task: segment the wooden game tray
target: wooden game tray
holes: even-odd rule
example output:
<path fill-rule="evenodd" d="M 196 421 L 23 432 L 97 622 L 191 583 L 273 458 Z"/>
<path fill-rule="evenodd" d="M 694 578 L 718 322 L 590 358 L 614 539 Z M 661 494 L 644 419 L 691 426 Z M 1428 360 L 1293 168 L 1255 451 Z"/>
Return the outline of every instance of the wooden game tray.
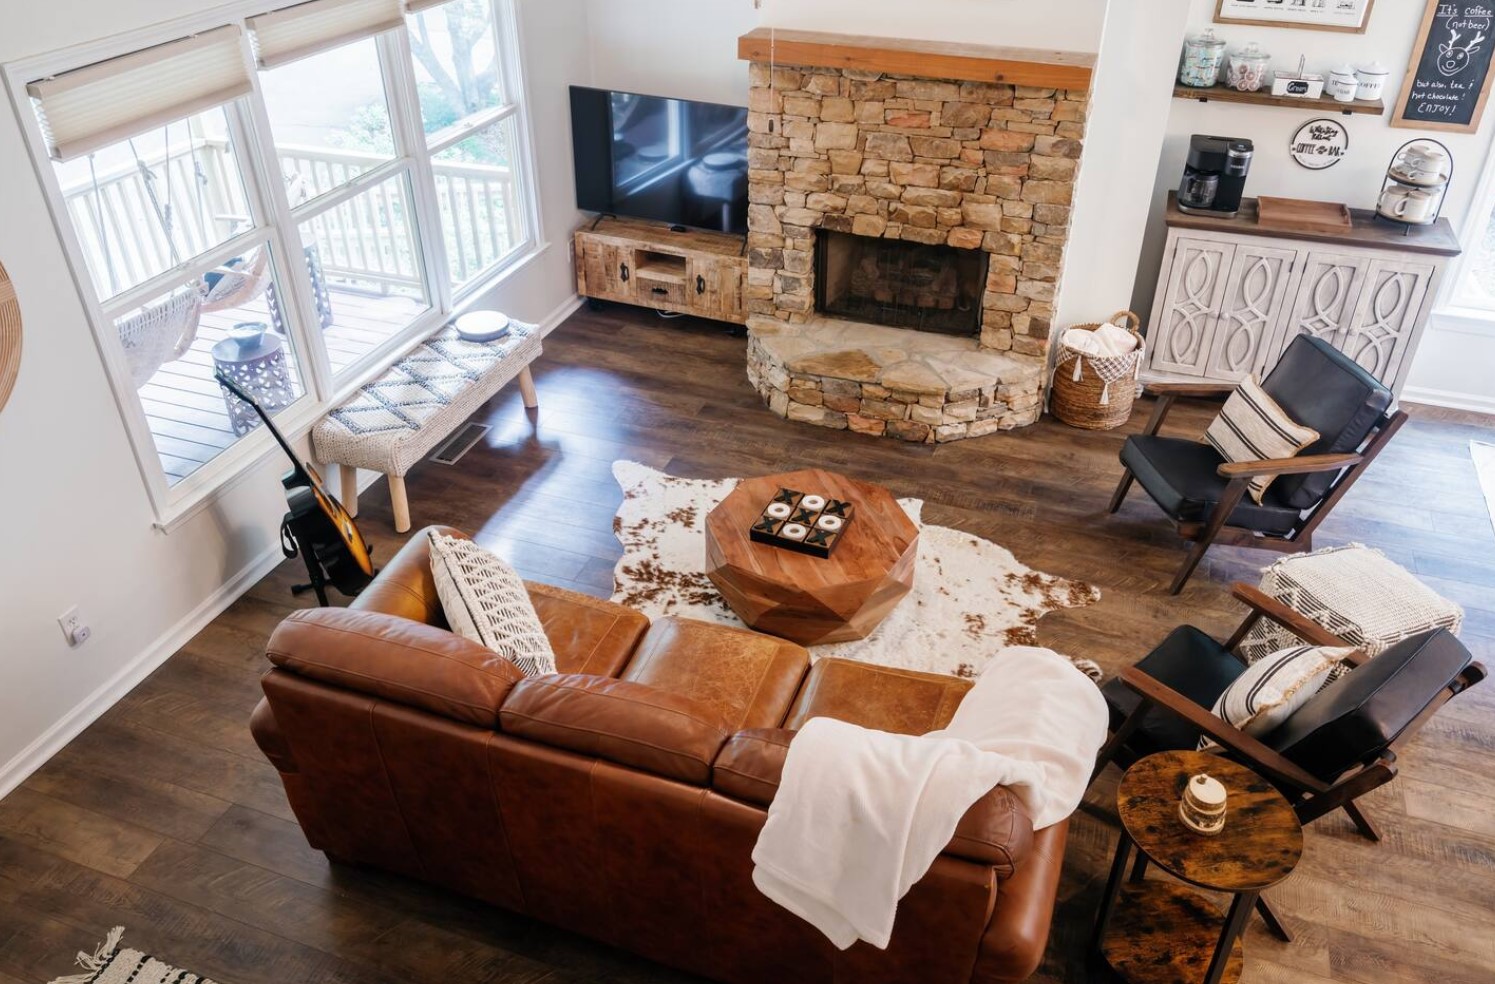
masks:
<path fill-rule="evenodd" d="M 1257 224 L 1262 227 L 1289 232 L 1301 232 L 1331 234 L 1341 234 L 1350 231 L 1353 225 L 1349 208 L 1341 203 L 1262 196 L 1258 198 Z"/>
<path fill-rule="evenodd" d="M 754 521 L 748 533 L 752 541 L 821 558 L 828 558 L 842 539 L 853 518 L 854 507 L 851 502 L 785 488 L 780 488 Z"/>

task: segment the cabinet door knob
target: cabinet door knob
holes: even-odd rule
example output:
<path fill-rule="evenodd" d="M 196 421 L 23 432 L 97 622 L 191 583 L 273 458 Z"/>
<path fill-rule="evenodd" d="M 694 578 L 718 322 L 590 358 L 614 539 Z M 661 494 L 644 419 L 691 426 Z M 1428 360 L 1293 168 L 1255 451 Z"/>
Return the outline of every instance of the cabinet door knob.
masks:
<path fill-rule="evenodd" d="M 628 266 L 626 263 L 620 263 L 620 277 L 623 282 L 628 282 L 630 278 L 630 274 Z"/>
<path fill-rule="evenodd" d="M 670 291 L 664 287 L 653 287 L 651 289 L 652 293 L 659 295 L 667 295 Z"/>
<path fill-rule="evenodd" d="M 704 276 L 698 275 L 696 279 L 696 290 L 698 294 L 704 294 L 705 290 L 705 285 Z"/>

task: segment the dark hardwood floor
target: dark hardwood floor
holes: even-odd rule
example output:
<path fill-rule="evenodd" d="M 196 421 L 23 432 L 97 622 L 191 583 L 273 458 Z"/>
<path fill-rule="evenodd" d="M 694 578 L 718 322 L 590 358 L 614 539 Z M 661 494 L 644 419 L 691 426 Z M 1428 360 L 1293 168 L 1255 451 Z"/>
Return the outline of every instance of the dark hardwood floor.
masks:
<path fill-rule="evenodd" d="M 559 931 L 398 878 L 337 868 L 306 847 L 272 770 L 247 732 L 269 631 L 297 602 L 286 591 L 298 573 L 289 562 L 242 598 L 0 805 L 0 984 L 38 983 L 69 972 L 73 952 L 91 948 L 116 924 L 127 926 L 126 942 L 229 984 L 680 981 L 672 972 Z M 819 464 L 926 499 L 925 519 L 998 540 L 1033 568 L 1098 584 L 1104 599 L 1090 608 L 1052 612 L 1039 625 L 1041 643 L 1118 670 L 1183 621 L 1223 635 L 1241 616 L 1226 590 L 1231 579 L 1251 580 L 1275 555 L 1216 547 L 1180 597 L 1165 594 L 1183 545 L 1139 490 L 1115 518 L 1103 511 L 1118 474 L 1117 449 L 1151 409 L 1141 400 L 1127 429 L 1085 433 L 1047 419 L 1026 430 L 940 447 L 913 446 L 783 422 L 766 412 L 744 378 L 743 342 L 708 324 L 613 308 L 576 316 L 553 335 L 535 369 L 542 407 L 533 425 L 511 387 L 479 414 L 494 430 L 456 466 L 423 463 L 408 478 L 415 523 L 457 524 L 507 554 L 526 576 L 606 596 L 618 551 L 610 521 L 621 496 L 610 475 L 610 462 L 626 457 L 691 478 L 745 475 Z M 1386 834 L 1381 845 L 1363 841 L 1337 816 L 1310 828 L 1303 865 L 1272 897 L 1297 934 L 1294 944 L 1279 944 L 1254 923 L 1248 936 L 1246 982 L 1489 983 L 1495 974 L 1495 685 L 1456 698 L 1403 758 L 1402 777 L 1363 800 Z M 1413 419 L 1322 528 L 1321 545 L 1359 541 L 1378 547 L 1467 609 L 1464 639 L 1487 662 L 1495 662 L 1495 539 L 1466 446 L 1471 438 L 1495 439 L 1495 420 L 1413 407 Z M 1085 981 L 1083 949 L 1116 835 L 1113 770 L 1093 788 L 1074 822 L 1054 930 L 1040 982 Z M 364 497 L 363 525 L 386 558 L 397 546 L 382 485 Z M 1169 429 L 1202 431 L 1214 408 L 1199 403 L 1177 409 Z"/>

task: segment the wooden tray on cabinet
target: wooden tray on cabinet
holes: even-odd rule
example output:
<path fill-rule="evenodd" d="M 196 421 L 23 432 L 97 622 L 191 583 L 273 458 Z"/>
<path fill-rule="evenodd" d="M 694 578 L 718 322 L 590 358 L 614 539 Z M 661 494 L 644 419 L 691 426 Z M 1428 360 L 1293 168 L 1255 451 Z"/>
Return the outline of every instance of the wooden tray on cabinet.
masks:
<path fill-rule="evenodd" d="M 1353 224 L 1349 207 L 1341 203 L 1262 196 L 1257 199 L 1258 206 L 1257 224 L 1262 227 L 1287 232 L 1319 233 L 1332 235 L 1346 233 L 1352 229 Z"/>

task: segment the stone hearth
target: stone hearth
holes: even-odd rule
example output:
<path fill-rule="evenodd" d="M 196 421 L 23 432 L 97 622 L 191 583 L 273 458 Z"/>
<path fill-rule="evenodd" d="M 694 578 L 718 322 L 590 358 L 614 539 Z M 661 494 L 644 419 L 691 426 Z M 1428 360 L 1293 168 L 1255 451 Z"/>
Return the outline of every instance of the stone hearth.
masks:
<path fill-rule="evenodd" d="M 800 324 L 760 317 L 749 320 L 748 377 L 774 412 L 789 419 L 915 442 L 944 442 L 983 435 L 1033 422 L 1038 416 L 1043 364 L 1037 360 L 984 348 L 974 339 L 819 317 Z"/>
<path fill-rule="evenodd" d="M 955 440 L 1032 423 L 1039 415 L 1052 322 L 1082 147 L 1088 90 L 970 81 L 951 81 L 856 69 L 755 63 L 750 66 L 748 287 L 751 378 L 774 412 L 792 419 L 923 442 Z M 910 329 L 861 326 L 816 311 L 816 230 L 985 251 L 988 260 L 977 338 L 941 338 Z"/>

